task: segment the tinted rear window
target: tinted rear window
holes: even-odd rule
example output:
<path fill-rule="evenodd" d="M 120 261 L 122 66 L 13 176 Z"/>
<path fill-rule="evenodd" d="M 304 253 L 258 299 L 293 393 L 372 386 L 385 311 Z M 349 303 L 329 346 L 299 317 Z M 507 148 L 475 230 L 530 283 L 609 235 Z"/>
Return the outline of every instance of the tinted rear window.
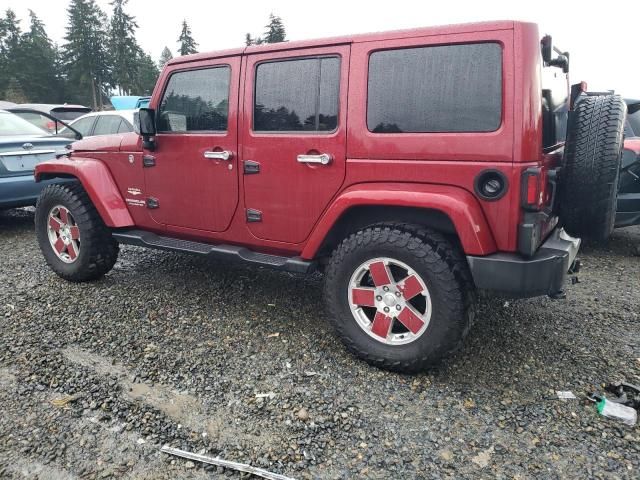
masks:
<path fill-rule="evenodd" d="M 501 123 L 502 101 L 502 49 L 497 43 L 480 43 L 475 44 L 436 46 L 381 51 L 371 54 L 369 65 L 367 123 L 370 131 L 377 133 L 423 132 L 483 132 L 496 130 Z"/>
<path fill-rule="evenodd" d="M 257 66 L 254 111 L 254 131 L 332 131 L 337 127 L 339 83 L 340 75 L 340 60 L 334 57 L 326 58 L 312 58 L 264 63 Z"/>

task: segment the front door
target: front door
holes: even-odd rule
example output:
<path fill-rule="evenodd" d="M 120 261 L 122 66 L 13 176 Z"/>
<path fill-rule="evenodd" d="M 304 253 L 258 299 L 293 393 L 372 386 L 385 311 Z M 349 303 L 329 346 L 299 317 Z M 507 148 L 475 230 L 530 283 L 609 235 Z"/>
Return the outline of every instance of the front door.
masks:
<path fill-rule="evenodd" d="M 237 115 L 240 57 L 223 58 L 215 63 L 197 64 L 188 68 L 178 64 L 167 74 L 166 87 L 156 107 L 157 134 L 155 151 L 144 151 L 148 158 L 145 164 L 145 196 L 152 218 L 168 230 L 189 229 L 218 232 L 228 228 L 238 203 L 237 150 Z"/>
<path fill-rule="evenodd" d="M 258 238 L 294 243 L 303 242 L 343 182 L 345 174 L 346 102 L 347 79 L 349 66 L 349 45 L 250 55 L 247 59 L 244 93 L 243 128 L 244 193 L 248 228 Z"/>

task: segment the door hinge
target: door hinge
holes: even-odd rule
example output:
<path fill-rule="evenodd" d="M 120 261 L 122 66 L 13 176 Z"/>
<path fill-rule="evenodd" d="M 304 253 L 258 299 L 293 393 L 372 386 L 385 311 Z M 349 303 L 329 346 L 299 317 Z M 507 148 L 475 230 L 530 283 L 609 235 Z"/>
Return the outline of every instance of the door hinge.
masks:
<path fill-rule="evenodd" d="M 152 167 L 156 165 L 155 156 L 151 155 L 144 155 L 143 158 L 143 167 Z"/>
<path fill-rule="evenodd" d="M 154 209 L 159 208 L 159 202 L 157 198 L 152 197 L 148 197 L 146 200 L 146 204 L 147 208 L 152 209 Z"/>
<path fill-rule="evenodd" d="M 254 209 L 247 209 L 246 212 L 246 216 L 247 222 L 251 223 L 260 222 L 262 221 L 262 212 L 258 210 Z"/>
<path fill-rule="evenodd" d="M 256 174 L 260 172 L 260 163 L 256 161 L 250 160 L 245 160 L 243 163 L 244 167 L 243 168 L 244 174 Z"/>

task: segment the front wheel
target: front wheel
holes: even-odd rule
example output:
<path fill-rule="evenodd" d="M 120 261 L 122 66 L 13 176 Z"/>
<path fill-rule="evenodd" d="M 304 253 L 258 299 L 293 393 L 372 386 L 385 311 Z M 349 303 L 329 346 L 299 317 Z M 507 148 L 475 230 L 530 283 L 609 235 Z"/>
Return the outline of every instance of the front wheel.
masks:
<path fill-rule="evenodd" d="M 43 190 L 36 205 L 35 221 L 36 233 L 39 245 L 45 259 L 54 272 L 64 279 L 75 282 L 80 282 L 98 279 L 110 270 L 116 262 L 119 248 L 117 243 L 106 226 L 80 183 L 50 184 Z"/>
<path fill-rule="evenodd" d="M 349 350 L 373 365 L 400 372 L 415 372 L 439 361 L 459 348 L 470 327 L 474 314 L 475 296 L 466 261 L 440 233 L 409 225 L 382 225 L 366 228 L 346 238 L 333 253 L 325 275 L 325 300 L 330 320 L 338 334 Z"/>

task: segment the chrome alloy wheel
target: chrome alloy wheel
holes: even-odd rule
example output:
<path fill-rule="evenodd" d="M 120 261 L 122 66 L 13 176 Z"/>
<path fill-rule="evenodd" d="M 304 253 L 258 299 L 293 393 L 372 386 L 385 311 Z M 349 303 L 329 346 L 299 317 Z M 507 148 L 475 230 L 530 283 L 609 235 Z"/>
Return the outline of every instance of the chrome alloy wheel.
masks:
<path fill-rule="evenodd" d="M 399 345 L 411 343 L 423 335 L 427 328 L 431 317 L 432 305 L 430 294 L 423 279 L 405 263 L 391 258 L 381 257 L 366 261 L 356 269 L 349 282 L 349 303 L 351 311 L 358 325 L 369 335 L 378 341 L 390 345 Z"/>
<path fill-rule="evenodd" d="M 52 208 L 49 213 L 48 218 L 47 231 L 50 244 L 54 252 L 59 259 L 66 263 L 73 263 L 78 257 L 80 250 L 80 233 L 79 228 L 69 210 L 65 207 L 59 205 Z"/>

